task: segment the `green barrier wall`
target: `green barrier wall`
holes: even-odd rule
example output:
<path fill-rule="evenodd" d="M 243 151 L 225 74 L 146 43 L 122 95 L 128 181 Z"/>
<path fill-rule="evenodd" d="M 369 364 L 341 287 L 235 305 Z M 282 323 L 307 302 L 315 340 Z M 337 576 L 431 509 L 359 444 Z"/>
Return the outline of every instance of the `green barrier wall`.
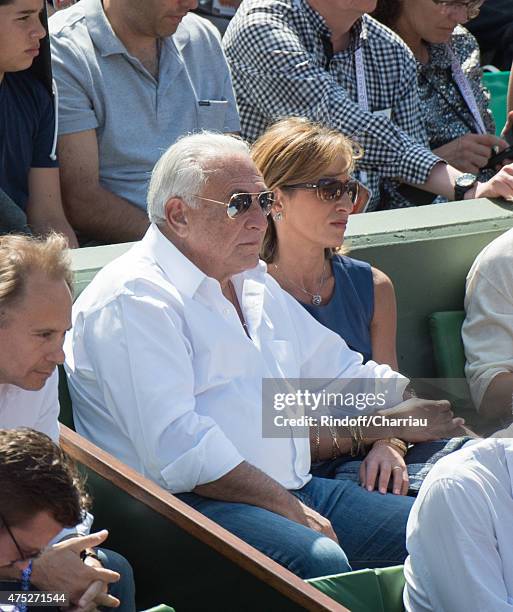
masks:
<path fill-rule="evenodd" d="M 396 290 L 398 306 L 398 350 L 400 370 L 410 377 L 430 377 L 435 376 L 427 318 L 433 311 L 462 309 L 466 275 L 476 256 L 489 242 L 513 225 L 513 205 L 485 200 L 470 201 L 354 216 L 350 221 L 347 234 L 352 256 L 365 260 L 387 273 L 393 281 Z"/>

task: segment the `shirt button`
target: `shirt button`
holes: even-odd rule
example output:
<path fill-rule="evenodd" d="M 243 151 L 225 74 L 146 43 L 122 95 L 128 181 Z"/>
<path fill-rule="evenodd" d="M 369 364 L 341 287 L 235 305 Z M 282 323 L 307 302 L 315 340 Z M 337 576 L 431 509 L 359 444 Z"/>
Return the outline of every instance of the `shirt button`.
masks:
<path fill-rule="evenodd" d="M 228 316 L 230 312 L 231 311 L 227 308 L 224 308 L 223 310 L 223 314 L 226 316 Z"/>

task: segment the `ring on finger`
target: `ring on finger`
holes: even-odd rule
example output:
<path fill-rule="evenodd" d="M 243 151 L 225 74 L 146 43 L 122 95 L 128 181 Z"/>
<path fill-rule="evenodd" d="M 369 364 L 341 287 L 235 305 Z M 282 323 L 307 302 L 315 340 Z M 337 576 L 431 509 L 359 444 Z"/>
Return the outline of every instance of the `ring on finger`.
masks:
<path fill-rule="evenodd" d="M 395 465 L 397 466 L 392 467 L 392 471 L 397 470 L 401 470 L 402 472 L 403 468 L 403 467 L 399 465 Z"/>

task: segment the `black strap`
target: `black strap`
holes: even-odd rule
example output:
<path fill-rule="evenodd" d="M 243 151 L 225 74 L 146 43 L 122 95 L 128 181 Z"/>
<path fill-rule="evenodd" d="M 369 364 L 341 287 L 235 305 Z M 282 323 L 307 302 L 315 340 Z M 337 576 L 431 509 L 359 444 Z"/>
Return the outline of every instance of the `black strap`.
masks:
<path fill-rule="evenodd" d="M 321 34 L 320 36 L 323 47 L 325 58 L 325 67 L 324 65 L 325 70 L 329 70 L 330 64 L 332 59 L 334 55 L 334 51 L 332 42 L 330 36 L 326 34 Z"/>

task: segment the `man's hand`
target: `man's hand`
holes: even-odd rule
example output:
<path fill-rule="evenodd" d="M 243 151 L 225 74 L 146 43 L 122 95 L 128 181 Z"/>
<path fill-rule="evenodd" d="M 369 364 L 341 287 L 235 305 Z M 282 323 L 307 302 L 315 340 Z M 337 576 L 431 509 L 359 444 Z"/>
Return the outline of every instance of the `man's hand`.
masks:
<path fill-rule="evenodd" d="M 386 444 L 382 442 L 378 445 L 373 446 L 362 462 L 359 473 L 361 485 L 369 491 L 373 491 L 376 487 L 376 481 L 378 478 L 377 487 L 381 494 L 386 494 L 391 477 L 393 482 L 392 489 L 394 494 L 399 495 L 406 495 L 408 490 L 409 480 L 406 465 L 403 457 L 400 451 L 391 444 Z"/>
<path fill-rule="evenodd" d="M 321 515 L 317 512 L 301 502 L 298 502 L 297 511 L 294 512 L 294 515 L 286 517 L 296 522 L 304 525 L 315 531 L 328 537 L 337 543 L 338 543 L 338 539 L 329 520 Z"/>
<path fill-rule="evenodd" d="M 476 174 L 487 165 L 490 158 L 494 153 L 493 147 L 498 147 L 498 153 L 508 147 L 508 143 L 502 139 L 493 135 L 483 134 L 467 134 L 448 143 L 432 151 L 452 166 L 462 172 Z"/>
<path fill-rule="evenodd" d="M 108 532 L 104 530 L 97 533 L 82 537 L 78 536 L 56 544 L 38 559 L 33 562 L 32 581 L 40 590 L 49 591 L 60 591 L 68 593 L 71 605 L 70 611 L 89 612 L 99 606 L 116 607 L 120 604 L 119 600 L 107 594 L 108 585 L 119 580 L 120 574 L 101 567 L 93 567 L 83 562 L 80 557 L 80 552 L 85 549 L 100 545 L 108 537 Z"/>
<path fill-rule="evenodd" d="M 460 417 L 455 418 L 451 409 L 451 404 L 446 400 L 430 400 L 418 398 L 412 398 L 390 409 L 379 411 L 379 413 L 389 418 L 407 418 L 411 416 L 414 419 L 426 419 L 427 423 L 425 427 L 404 427 L 403 430 L 397 433 L 397 437 L 412 443 L 428 441 L 451 437 L 464 434 L 462 427 L 465 421 Z"/>
<path fill-rule="evenodd" d="M 478 183 L 476 188 L 474 197 L 479 198 L 483 197 L 492 198 L 496 198 L 500 197 L 513 202 L 513 163 L 505 166 L 493 177 L 485 183 Z"/>

